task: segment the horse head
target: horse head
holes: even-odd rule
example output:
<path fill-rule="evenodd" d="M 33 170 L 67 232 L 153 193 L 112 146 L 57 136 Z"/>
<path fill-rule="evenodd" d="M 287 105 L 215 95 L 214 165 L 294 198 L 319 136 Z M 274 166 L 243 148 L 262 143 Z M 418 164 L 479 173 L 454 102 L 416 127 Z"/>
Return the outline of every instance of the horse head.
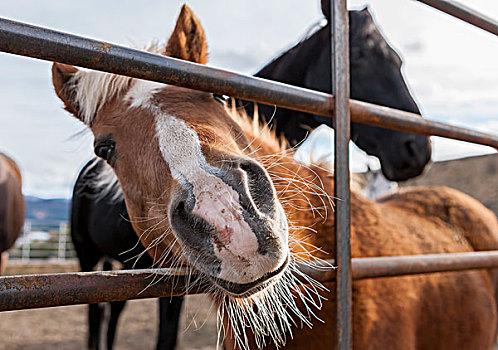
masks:
<path fill-rule="evenodd" d="M 368 9 L 349 12 L 350 31 L 350 94 L 352 99 L 358 100 L 420 114 L 419 110 L 404 80 L 401 70 L 402 62 L 399 56 L 390 46 L 377 27 Z M 431 147 L 428 137 L 363 124 L 351 123 L 351 139 L 368 154 L 377 156 L 380 160 L 384 174 L 389 180 L 402 181 L 420 174 L 431 157 Z M 256 76 L 316 90 L 331 93 L 330 62 L 331 45 L 330 40 L 330 25 L 327 25 L 300 42 L 260 70 Z M 259 107 L 260 114 L 270 119 L 277 133 L 283 133 L 292 145 L 297 144 L 307 136 L 308 131 L 322 124 L 333 125 L 330 118 L 316 115 L 311 116 L 301 112 L 261 105 Z M 330 23 L 330 1 L 322 0 L 322 10 Z M 250 103 L 246 108 L 251 109 Z"/>
<path fill-rule="evenodd" d="M 397 53 L 388 43 L 376 25 L 368 8 L 362 10 L 349 12 L 350 32 L 350 66 L 351 98 L 413 113 L 420 114 L 420 110 L 412 97 L 403 77 L 401 69 L 403 62 Z M 431 145 L 428 137 L 419 135 L 382 128 L 365 124 L 352 123 L 351 130 L 351 139 L 361 148 L 371 155 L 377 156 L 380 160 L 384 175 L 389 179 L 395 181 L 402 181 L 420 174 L 431 157 Z M 313 68 L 309 70 L 306 80 L 310 87 L 325 91 L 331 91 L 330 73 L 330 44 L 326 38 L 331 27 L 327 26 L 325 32 L 321 34 L 323 40 L 328 43 L 327 48 L 322 49 Z M 330 12 L 327 7 L 328 1 L 322 1 L 322 10 L 330 21 Z M 328 67 L 328 73 L 323 72 L 319 67 Z M 327 120 L 322 117 L 318 117 L 323 123 Z"/>
<path fill-rule="evenodd" d="M 313 213 L 304 210 L 290 221 L 286 209 L 309 203 L 304 192 L 295 187 L 305 185 L 307 191 L 316 191 L 321 181 L 317 176 L 302 182 L 295 173 L 286 179 L 283 175 L 287 168 L 300 168 L 286 152 L 275 136 L 235 108 L 231 108 L 211 94 L 174 86 L 160 84 L 54 63 L 52 70 L 54 88 L 68 111 L 85 124 L 93 132 L 95 153 L 112 167 L 121 187 L 132 224 L 143 245 L 159 266 L 170 267 L 183 266 L 197 274 L 200 280 L 219 305 L 221 322 L 228 325 L 238 345 L 246 349 L 251 341 L 262 347 L 270 336 L 275 344 L 284 344 L 294 322 L 292 314 L 311 327 L 308 311 L 303 314 L 297 303 L 312 304 L 319 307 L 321 285 L 299 271 L 295 262 L 307 254 L 300 241 L 289 242 L 289 232 L 303 231 L 298 217 L 312 217 Z M 207 47 L 204 32 L 198 20 L 188 7 L 184 6 L 171 36 L 161 54 L 204 64 L 207 58 Z M 284 187 L 298 203 L 294 205 L 291 200 L 282 201 L 280 197 Z M 249 339 L 245 334 L 248 328 L 254 336 Z M 298 286 L 308 279 L 310 286 Z M 269 174 L 269 169 L 275 173 L 272 179 Z"/>
<path fill-rule="evenodd" d="M 88 126 L 94 134 L 95 153 L 111 165 L 121 185 L 132 223 L 142 242 L 158 263 L 164 266 L 187 265 L 200 272 L 217 288 L 228 294 L 236 296 L 250 295 L 261 289 L 284 270 L 288 263 L 288 225 L 284 212 L 268 174 L 260 164 L 247 156 L 253 149 L 238 122 L 230 115 L 224 105 L 215 99 L 212 94 L 104 73 L 79 69 L 72 66 L 55 63 L 53 67 L 53 84 L 66 109 Z M 207 62 L 207 47 L 204 32 L 199 22 L 188 7 L 184 5 L 174 31 L 161 54 L 203 64 Z"/>

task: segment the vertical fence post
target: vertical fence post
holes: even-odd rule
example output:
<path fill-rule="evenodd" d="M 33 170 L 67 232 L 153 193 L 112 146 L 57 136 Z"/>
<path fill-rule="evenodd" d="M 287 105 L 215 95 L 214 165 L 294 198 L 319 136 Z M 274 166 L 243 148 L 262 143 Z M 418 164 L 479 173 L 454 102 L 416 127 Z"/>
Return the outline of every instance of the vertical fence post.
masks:
<path fill-rule="evenodd" d="M 58 240 L 58 259 L 61 260 L 65 260 L 66 258 L 66 253 L 67 233 L 67 225 L 65 222 L 61 222 L 59 225 Z"/>
<path fill-rule="evenodd" d="M 23 228 L 23 243 L 21 249 L 21 253 L 22 261 L 26 261 L 30 259 L 30 243 L 31 245 L 29 234 L 31 232 L 32 226 L 31 221 L 25 221 Z"/>
<path fill-rule="evenodd" d="M 338 268 L 336 280 L 336 296 L 335 349 L 347 350 L 352 348 L 352 284 L 351 261 L 350 228 L 350 190 L 349 159 L 350 120 L 349 97 L 350 93 L 349 68 L 349 35 L 348 16 L 346 0 L 330 0 L 331 17 L 330 21 L 331 39 L 331 66 L 332 92 L 335 96 L 334 112 L 335 146 L 335 160 L 334 164 L 335 180 L 334 190 L 335 200 L 335 258 Z"/>

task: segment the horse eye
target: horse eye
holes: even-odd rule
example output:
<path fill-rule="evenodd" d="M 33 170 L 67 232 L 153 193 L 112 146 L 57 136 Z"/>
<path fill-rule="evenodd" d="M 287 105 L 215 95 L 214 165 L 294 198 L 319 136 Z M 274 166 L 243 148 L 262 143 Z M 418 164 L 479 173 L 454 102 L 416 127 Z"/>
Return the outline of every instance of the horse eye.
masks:
<path fill-rule="evenodd" d="M 213 93 L 212 96 L 216 101 L 222 104 L 226 104 L 228 98 L 226 97 L 228 96 L 216 94 Z"/>
<path fill-rule="evenodd" d="M 105 160 L 109 163 L 111 163 L 111 161 L 115 153 L 115 144 L 113 140 L 106 140 L 105 142 L 97 144 L 94 149 L 95 154 L 99 157 Z"/>

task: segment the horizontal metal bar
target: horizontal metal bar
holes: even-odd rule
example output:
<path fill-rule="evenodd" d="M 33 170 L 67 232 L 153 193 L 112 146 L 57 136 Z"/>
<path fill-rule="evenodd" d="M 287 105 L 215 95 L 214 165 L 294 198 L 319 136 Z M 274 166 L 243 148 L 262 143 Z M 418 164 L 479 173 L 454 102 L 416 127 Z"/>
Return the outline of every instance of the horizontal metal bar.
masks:
<path fill-rule="evenodd" d="M 103 272 L 70 273 L 0 277 L 0 311 L 82 304 L 179 295 L 187 292 L 191 294 L 203 292 L 208 289 L 196 282 L 198 275 L 182 275 L 186 271 L 179 269 L 158 269 L 156 270 L 128 270 Z M 498 251 L 476 252 L 382 257 L 352 258 L 352 272 L 354 280 L 369 278 L 389 277 L 427 273 L 455 271 L 473 269 L 498 268 Z M 313 278 L 322 282 L 331 282 L 335 280 L 336 270 L 329 267 L 334 264 L 333 259 L 322 263 L 315 263 L 313 268 L 303 264 L 299 264 L 299 269 Z"/>
<path fill-rule="evenodd" d="M 422 119 L 419 115 L 390 108 L 359 101 L 350 100 L 350 104 L 352 119 L 356 122 L 379 126 L 386 128 L 427 135 L 431 135 L 444 137 L 490 146 L 498 150 L 498 136 L 460 127 L 454 126 L 439 122 Z"/>
<path fill-rule="evenodd" d="M 474 269 L 493 268 L 498 268 L 498 250 L 489 251 L 435 254 L 393 256 L 354 258 L 352 260 L 352 272 L 354 280 L 370 278 L 393 277 L 407 275 L 457 271 Z M 314 263 L 313 267 L 301 265 L 300 270 L 318 281 L 325 282 L 333 281 L 335 277 L 335 271 L 325 268 L 335 263 L 331 260 L 318 263 Z"/>
<path fill-rule="evenodd" d="M 187 291 L 192 294 L 204 292 L 202 287 L 194 283 L 188 283 L 196 280 L 196 275 L 184 275 L 185 271 L 178 269 L 158 269 L 156 270 L 127 270 L 69 273 L 31 275 L 7 277 L 0 277 L 0 311 L 82 304 L 116 301 L 156 297 L 166 297 L 183 294 Z"/>
<path fill-rule="evenodd" d="M 391 277 L 405 275 L 422 274 L 438 272 L 447 272 L 473 269 L 494 268 L 498 268 L 498 251 L 483 251 L 479 252 L 452 253 L 442 254 L 433 254 L 402 256 L 380 257 L 363 258 L 353 259 L 353 279 L 357 280 L 368 278 Z"/>
<path fill-rule="evenodd" d="M 416 0 L 450 15 L 484 30 L 496 35 L 498 35 L 498 22 L 489 17 L 482 14 L 464 5 L 454 1 L 442 0 Z"/>
<path fill-rule="evenodd" d="M 89 39 L 48 29 L 0 18 L 0 51 L 46 60 L 59 62 L 122 75 L 231 96 L 326 116 L 333 116 L 334 97 L 332 95 L 218 69 L 112 44 L 101 41 Z M 422 119 L 418 115 L 362 102 L 350 100 L 352 121 L 427 135 L 432 134 L 490 146 L 498 149 L 498 135 L 492 135 Z"/>

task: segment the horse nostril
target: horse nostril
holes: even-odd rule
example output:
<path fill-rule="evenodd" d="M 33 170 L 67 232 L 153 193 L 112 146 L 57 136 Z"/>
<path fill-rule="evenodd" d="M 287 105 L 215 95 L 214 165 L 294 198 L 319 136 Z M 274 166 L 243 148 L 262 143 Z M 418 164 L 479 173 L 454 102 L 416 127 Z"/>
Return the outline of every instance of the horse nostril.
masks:
<path fill-rule="evenodd" d="M 192 221 L 193 217 L 192 210 L 193 210 L 193 206 L 189 205 L 188 201 L 182 200 L 176 204 L 176 205 L 174 209 L 174 213 L 180 218 L 184 221 Z"/>
<path fill-rule="evenodd" d="M 407 152 L 409 157 L 414 159 L 418 160 L 418 153 L 416 144 L 414 140 L 410 140 L 405 143 L 406 149 Z"/>
<path fill-rule="evenodd" d="M 175 209 L 175 213 L 181 217 L 182 219 L 186 219 L 186 217 L 188 214 L 186 209 L 185 202 L 183 201 L 179 201 L 181 202 L 178 202 Z"/>
<path fill-rule="evenodd" d="M 273 212 L 274 208 L 274 193 L 270 178 L 264 169 L 260 165 L 253 161 L 249 160 L 245 160 L 239 163 L 239 167 L 245 175 L 245 179 L 244 183 L 246 188 L 246 191 L 251 198 L 256 208 L 265 213 Z"/>

